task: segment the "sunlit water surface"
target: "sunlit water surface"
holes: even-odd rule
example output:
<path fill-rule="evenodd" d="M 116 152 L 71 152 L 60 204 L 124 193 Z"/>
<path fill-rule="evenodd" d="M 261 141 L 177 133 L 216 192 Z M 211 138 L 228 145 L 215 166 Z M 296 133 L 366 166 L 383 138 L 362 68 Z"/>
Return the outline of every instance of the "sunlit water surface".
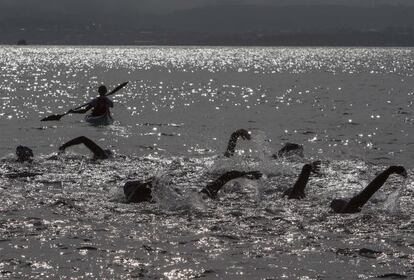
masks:
<path fill-rule="evenodd" d="M 413 173 L 414 119 L 412 111 L 414 91 L 414 49 L 280 48 L 207 48 L 155 47 L 137 48 L 95 47 L 0 47 L 0 122 L 2 134 L 0 140 L 0 267 L 1 277 L 17 279 L 37 278 L 116 279 L 183 279 L 196 278 L 215 279 L 354 279 L 414 277 L 414 188 Z M 112 88 L 124 81 L 130 81 L 127 87 L 113 97 L 115 125 L 107 127 L 92 127 L 83 122 L 81 115 L 65 116 L 58 122 L 39 122 L 46 115 L 64 112 L 86 102 L 96 95 L 96 87 L 103 83 Z M 410 174 L 406 181 L 394 174 L 359 214 L 339 215 L 328 210 L 332 198 L 351 196 L 363 188 L 380 171 L 392 164 L 404 165 Z M 233 170 L 259 170 L 266 175 L 259 181 L 240 179 L 227 183 L 217 200 L 204 200 L 197 192 L 208 182 L 223 172 Z M 281 197 L 282 192 L 293 184 L 304 163 L 313 159 L 322 159 L 321 176 L 312 177 L 303 201 L 289 201 Z M 153 178 L 157 178 L 156 203 L 125 204 L 121 186 L 128 180 Z M 66 154 L 56 156 L 57 146 L 82 134 L 117 152 L 112 160 L 93 162 L 83 147 L 70 148 Z M 253 141 L 240 141 L 238 155 L 230 160 L 222 157 L 229 135 L 238 127 L 252 131 Z M 304 144 L 306 159 L 276 160 L 270 157 L 287 141 Z M 34 163 L 16 163 L 13 155 L 16 145 L 27 145 L 35 151 Z M 32 177 L 22 176 L 24 172 L 37 173 Z"/>

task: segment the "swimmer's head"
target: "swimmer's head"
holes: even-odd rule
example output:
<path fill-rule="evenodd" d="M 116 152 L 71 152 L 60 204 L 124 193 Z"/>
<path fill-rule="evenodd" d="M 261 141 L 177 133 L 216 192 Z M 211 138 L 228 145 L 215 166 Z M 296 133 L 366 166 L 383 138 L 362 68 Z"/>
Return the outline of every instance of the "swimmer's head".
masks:
<path fill-rule="evenodd" d="M 19 162 L 23 162 L 27 161 L 31 162 L 34 155 L 33 156 L 33 151 L 29 148 L 25 146 L 18 146 L 16 149 L 16 153 L 17 159 Z"/>
<path fill-rule="evenodd" d="M 125 183 L 124 188 L 123 186 L 125 196 L 128 203 L 132 202 L 136 203 L 143 202 L 147 201 L 148 202 L 152 200 L 152 193 L 151 186 L 152 182 L 150 181 L 145 182 L 139 181 L 130 181 Z"/>
<path fill-rule="evenodd" d="M 113 153 L 112 151 L 108 149 L 103 149 L 104 153 L 103 154 L 99 153 L 100 154 L 94 154 L 93 160 L 100 160 L 107 159 L 113 157 Z"/>
<path fill-rule="evenodd" d="M 106 86 L 103 85 L 99 86 L 98 91 L 98 92 L 100 96 L 104 96 L 107 92 L 107 90 Z"/>
<path fill-rule="evenodd" d="M 335 199 L 331 201 L 330 207 L 337 213 L 341 213 L 344 209 L 348 202 L 342 199 Z"/>
<path fill-rule="evenodd" d="M 389 169 L 391 173 L 395 173 L 400 175 L 404 177 L 405 178 L 409 177 L 408 176 L 406 169 L 402 166 L 390 166 Z"/>
<path fill-rule="evenodd" d="M 142 185 L 142 182 L 140 181 L 129 181 L 125 183 L 123 188 L 125 196 L 128 197 L 132 194 L 133 191 L 141 185 Z"/>
<path fill-rule="evenodd" d="M 303 158 L 304 156 L 303 146 L 295 143 L 288 143 L 290 142 L 286 143 L 278 153 L 278 157 L 286 157 L 295 156 L 295 155 Z"/>

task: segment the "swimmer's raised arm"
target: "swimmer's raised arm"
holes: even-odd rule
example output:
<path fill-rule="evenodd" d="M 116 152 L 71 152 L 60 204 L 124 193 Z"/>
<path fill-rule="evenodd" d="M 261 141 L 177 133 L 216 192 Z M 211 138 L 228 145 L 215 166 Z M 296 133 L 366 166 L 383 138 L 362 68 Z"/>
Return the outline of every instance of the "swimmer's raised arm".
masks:
<path fill-rule="evenodd" d="M 229 157 L 233 156 L 235 152 L 235 148 L 237 143 L 238 138 L 240 137 L 245 140 L 250 140 L 251 138 L 251 137 L 248 131 L 244 129 L 239 129 L 231 134 L 230 139 L 229 139 L 226 152 L 225 151 L 224 156 Z"/>
<path fill-rule="evenodd" d="M 60 151 L 65 151 L 65 149 L 71 146 L 82 144 L 83 144 L 94 154 L 94 158 L 97 159 L 107 159 L 109 155 L 108 151 L 104 150 L 98 145 L 94 142 L 88 138 L 84 136 L 80 136 L 80 137 L 75 138 L 67 142 L 61 146 L 59 148 Z"/>
<path fill-rule="evenodd" d="M 363 190 L 358 194 L 349 200 L 343 199 L 334 199 L 331 203 L 331 208 L 337 213 L 353 213 L 360 212 L 362 208 L 374 194 L 377 191 L 381 188 L 391 174 L 395 173 L 407 178 L 407 172 L 403 166 L 391 166 L 382 172 Z"/>
<path fill-rule="evenodd" d="M 305 193 L 304 191 L 307 184 L 308 183 L 311 172 L 315 173 L 319 173 L 321 161 L 314 161 L 314 162 L 307 164 L 304 165 L 300 174 L 296 182 L 293 187 L 290 188 L 283 193 L 283 196 L 288 196 L 288 199 L 301 199 L 305 197 Z"/>

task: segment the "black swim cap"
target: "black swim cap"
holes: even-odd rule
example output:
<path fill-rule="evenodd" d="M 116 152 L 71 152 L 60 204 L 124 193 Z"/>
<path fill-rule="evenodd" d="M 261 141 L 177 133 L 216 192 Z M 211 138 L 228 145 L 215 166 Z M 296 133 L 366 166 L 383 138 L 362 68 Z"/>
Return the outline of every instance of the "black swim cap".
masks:
<path fill-rule="evenodd" d="M 16 155 L 18 159 L 18 161 L 22 162 L 27 161 L 31 161 L 33 156 L 33 152 L 30 148 L 23 146 L 18 146 L 16 149 Z"/>
<path fill-rule="evenodd" d="M 332 209 L 337 213 L 342 213 L 345 209 L 346 204 L 347 206 L 347 201 L 346 201 L 343 199 L 333 199 L 330 204 L 331 209 Z"/>
<path fill-rule="evenodd" d="M 98 93 L 101 95 L 103 95 L 107 93 L 107 89 L 106 86 L 102 85 L 98 88 Z"/>
<path fill-rule="evenodd" d="M 124 188 L 124 193 L 126 197 L 128 203 L 133 202 L 133 203 L 148 202 L 152 200 L 152 197 L 151 182 L 131 181 L 125 183 Z"/>
<path fill-rule="evenodd" d="M 295 143 L 291 143 L 289 142 L 285 144 L 282 149 L 278 151 L 278 157 L 289 157 L 295 155 L 299 156 L 300 157 L 304 157 L 303 152 L 303 146 Z"/>

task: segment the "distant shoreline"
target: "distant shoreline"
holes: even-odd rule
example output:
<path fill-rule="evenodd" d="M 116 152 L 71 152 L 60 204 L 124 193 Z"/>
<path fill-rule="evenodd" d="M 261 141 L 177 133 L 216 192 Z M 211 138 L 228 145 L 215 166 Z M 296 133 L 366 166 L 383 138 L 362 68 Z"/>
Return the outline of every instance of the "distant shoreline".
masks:
<path fill-rule="evenodd" d="M 22 45 L 6 43 L 0 43 L 0 46 L 5 47 L 5 46 L 10 47 L 28 48 L 29 47 L 241 47 L 260 47 L 297 48 L 414 48 L 414 44 L 408 45 L 366 45 L 351 45 L 353 44 L 345 45 L 313 45 L 309 44 L 297 45 L 255 44 L 243 44 L 245 45 L 237 44 L 70 44 L 48 43 L 32 44 Z"/>
<path fill-rule="evenodd" d="M 13 34 L 15 38 L 6 40 L 0 38 L 0 44 L 35 45 L 94 45 L 99 46 L 108 45 L 149 46 L 224 46 L 232 47 L 236 46 L 279 47 L 414 47 L 414 29 L 390 29 L 379 31 L 358 31 L 328 32 L 320 33 L 316 32 L 278 33 L 253 32 L 247 33 L 236 33 L 232 34 L 228 33 L 216 34 L 212 33 L 172 32 L 163 31 L 157 32 L 145 32 L 141 34 L 137 34 L 133 32 L 118 33 L 114 32 L 90 34 L 80 34 L 73 30 L 67 31 L 65 37 L 58 36 L 60 34 L 47 33 L 47 36 L 39 32 L 25 32 L 25 34 Z"/>

